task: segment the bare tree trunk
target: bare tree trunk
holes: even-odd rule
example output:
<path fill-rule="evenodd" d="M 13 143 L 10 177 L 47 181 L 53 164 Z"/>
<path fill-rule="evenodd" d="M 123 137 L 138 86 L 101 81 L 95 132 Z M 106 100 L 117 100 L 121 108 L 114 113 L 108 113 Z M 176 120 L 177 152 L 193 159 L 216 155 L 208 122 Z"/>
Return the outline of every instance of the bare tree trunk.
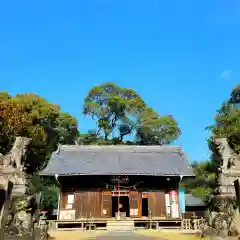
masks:
<path fill-rule="evenodd" d="M 104 136 L 105 134 L 104 138 L 106 142 L 108 139 L 108 134 L 105 130 Z"/>

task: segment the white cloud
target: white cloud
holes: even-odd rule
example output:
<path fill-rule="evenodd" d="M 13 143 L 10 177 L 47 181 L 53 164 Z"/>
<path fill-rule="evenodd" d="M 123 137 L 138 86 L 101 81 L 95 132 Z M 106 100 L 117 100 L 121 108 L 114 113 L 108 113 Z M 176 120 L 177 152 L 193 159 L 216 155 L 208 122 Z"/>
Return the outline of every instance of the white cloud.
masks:
<path fill-rule="evenodd" d="M 225 80 L 229 79 L 232 75 L 232 70 L 225 70 L 220 74 L 220 78 Z"/>

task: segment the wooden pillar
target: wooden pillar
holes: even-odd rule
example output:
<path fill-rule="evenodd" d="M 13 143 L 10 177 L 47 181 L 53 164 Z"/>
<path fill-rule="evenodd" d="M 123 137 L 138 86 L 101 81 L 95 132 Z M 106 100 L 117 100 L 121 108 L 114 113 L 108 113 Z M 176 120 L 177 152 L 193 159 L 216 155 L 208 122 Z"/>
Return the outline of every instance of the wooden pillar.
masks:
<path fill-rule="evenodd" d="M 61 193 L 60 191 L 58 198 L 58 207 L 57 216 L 57 220 L 59 220 L 60 212 L 61 205 L 60 207 L 61 203 Z"/>
<path fill-rule="evenodd" d="M 117 218 L 120 219 L 120 181 L 118 178 L 118 214 Z"/>
<path fill-rule="evenodd" d="M 138 192 L 138 216 L 141 217 L 142 217 L 142 192 Z"/>
<path fill-rule="evenodd" d="M 60 209 L 64 209 L 62 210 L 66 209 L 67 201 L 67 192 L 65 192 L 61 191 L 60 196 L 61 194 L 60 200 L 61 198 L 60 205 Z"/>
<path fill-rule="evenodd" d="M 112 192 L 110 191 L 103 191 L 102 194 L 102 199 L 101 216 L 104 217 L 112 217 Z"/>

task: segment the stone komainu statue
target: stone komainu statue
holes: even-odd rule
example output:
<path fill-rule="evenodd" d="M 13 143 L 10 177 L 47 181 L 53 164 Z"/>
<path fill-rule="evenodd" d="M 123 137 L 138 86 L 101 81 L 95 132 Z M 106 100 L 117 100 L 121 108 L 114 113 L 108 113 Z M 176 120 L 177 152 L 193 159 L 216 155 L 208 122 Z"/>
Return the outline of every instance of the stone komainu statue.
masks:
<path fill-rule="evenodd" d="M 233 167 L 236 167 L 236 162 L 239 161 L 240 161 L 239 156 L 235 153 L 234 152 L 229 145 L 227 139 L 225 138 L 220 138 L 215 140 L 214 140 L 213 144 L 214 144 L 216 150 L 221 159 L 220 161 L 220 165 L 223 170 L 227 170 Z"/>
<path fill-rule="evenodd" d="M 8 218 L 11 205 L 12 199 L 16 194 L 20 195 L 24 195 L 26 190 L 25 183 L 26 185 L 26 180 L 25 175 L 23 171 L 23 160 L 27 152 L 27 149 L 31 141 L 31 139 L 23 137 L 17 137 L 11 150 L 5 155 L 1 154 L 0 159 L 0 192 L 1 196 L 0 196 L 2 200 L 0 204 L 0 239 L 2 239 L 4 233 L 6 222 Z"/>
<path fill-rule="evenodd" d="M 220 139 L 216 139 L 213 143 L 213 147 L 212 149 L 214 154 L 213 155 L 214 161 L 217 162 L 219 167 L 217 173 L 217 178 L 219 186 L 218 189 L 218 194 L 223 196 L 224 197 L 236 197 L 235 193 L 234 182 L 235 180 L 240 179 L 240 156 L 235 153 L 230 147 L 226 138 L 222 138 Z"/>
<path fill-rule="evenodd" d="M 234 182 L 236 179 L 240 179 L 240 157 L 231 148 L 226 138 L 221 138 L 213 141 L 212 147 L 213 155 L 213 159 L 217 166 L 217 176 L 218 186 L 217 190 L 212 198 L 212 202 L 217 212 L 211 212 L 209 216 L 209 220 L 208 226 L 205 226 L 203 230 L 203 235 L 211 235 L 213 240 L 215 235 L 219 239 L 228 239 L 227 235 L 240 235 L 240 228 L 239 215 L 235 205 L 236 193 L 235 194 Z M 220 235 L 223 238 L 219 238 Z"/>
<path fill-rule="evenodd" d="M 27 151 L 27 148 L 31 141 L 31 139 L 23 137 L 16 137 L 16 139 L 12 148 L 9 153 L 7 153 L 4 157 L 3 154 L 0 158 L 1 158 L 2 165 L 5 167 L 14 167 L 18 169 L 21 169 L 23 166 L 23 159 Z"/>

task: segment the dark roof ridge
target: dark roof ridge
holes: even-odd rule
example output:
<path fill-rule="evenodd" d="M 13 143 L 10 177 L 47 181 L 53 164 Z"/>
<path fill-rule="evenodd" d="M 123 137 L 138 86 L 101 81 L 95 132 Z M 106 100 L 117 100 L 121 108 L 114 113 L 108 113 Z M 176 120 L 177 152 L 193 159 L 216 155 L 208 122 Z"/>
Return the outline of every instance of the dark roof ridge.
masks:
<path fill-rule="evenodd" d="M 160 145 L 162 146 L 156 145 L 61 145 L 60 148 L 60 150 L 69 150 L 73 151 L 86 150 L 108 150 L 108 151 L 112 149 L 113 150 L 128 150 L 132 151 L 143 150 L 145 149 L 149 151 L 149 149 L 154 150 L 152 151 L 167 152 L 177 152 L 181 153 L 182 152 L 182 148 L 180 146 L 176 146 Z"/>
<path fill-rule="evenodd" d="M 181 148 L 176 146 L 160 146 L 118 145 L 60 145 L 57 151 L 53 153 L 48 165 L 41 173 L 41 175 L 51 175 L 55 174 L 62 175 L 136 175 L 163 176 L 193 176 L 192 172 L 185 158 L 185 155 Z"/>

